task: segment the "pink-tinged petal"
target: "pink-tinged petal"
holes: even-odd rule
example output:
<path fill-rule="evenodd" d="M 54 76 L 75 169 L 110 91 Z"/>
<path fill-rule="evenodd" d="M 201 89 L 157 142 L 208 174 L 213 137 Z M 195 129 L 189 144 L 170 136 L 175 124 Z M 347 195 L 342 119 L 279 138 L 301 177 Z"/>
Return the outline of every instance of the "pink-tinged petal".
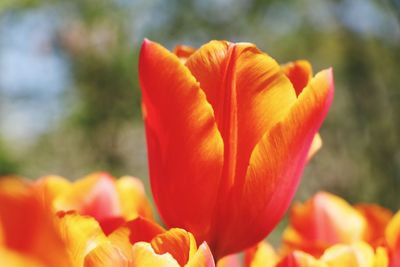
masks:
<path fill-rule="evenodd" d="M 54 206 L 57 211 L 64 211 L 73 210 L 82 215 L 89 215 L 96 218 L 98 220 L 109 217 L 117 216 L 121 214 L 118 194 L 116 190 L 114 178 L 106 173 L 94 173 L 78 180 L 66 191 L 55 199 Z"/>
<path fill-rule="evenodd" d="M 178 226 L 195 232 L 201 240 L 209 231 L 207 226 L 211 225 L 212 214 L 217 196 L 217 190 L 222 170 L 223 158 L 223 142 L 216 125 L 212 109 L 198 83 L 187 68 L 180 62 L 179 58 L 158 44 L 145 39 L 140 53 L 139 66 L 139 74 L 143 97 L 143 110 L 146 129 L 150 175 L 153 194 L 161 216 L 168 226 Z"/>
<path fill-rule="evenodd" d="M 199 247 L 196 252 L 189 260 L 186 266 L 187 267 L 215 267 L 215 263 L 213 257 L 213 256 L 206 242 L 203 242 Z M 236 267 L 234 266 L 229 266 L 232 267 Z"/>
<path fill-rule="evenodd" d="M 315 256 L 320 256 L 327 247 L 337 243 L 350 243 L 363 240 L 367 230 L 367 223 L 363 215 L 345 201 L 337 196 L 324 192 L 319 192 L 311 199 L 303 204 L 298 203 L 293 206 L 290 215 L 290 224 L 283 234 L 283 243 L 287 250 L 299 249 L 307 252 Z M 344 219 L 347 224 L 342 224 Z"/>
<path fill-rule="evenodd" d="M 138 242 L 133 245 L 132 250 L 133 250 L 132 265 L 134 267 L 145 267 L 149 266 L 166 267 L 180 267 L 177 261 L 173 258 L 171 254 L 167 253 L 161 255 L 155 252 L 150 244 L 145 242 Z"/>
<path fill-rule="evenodd" d="M 232 254 L 224 257 L 218 260 L 217 263 L 217 267 L 241 267 L 242 265 L 242 261 L 240 253 L 235 253 L 237 254 Z"/>

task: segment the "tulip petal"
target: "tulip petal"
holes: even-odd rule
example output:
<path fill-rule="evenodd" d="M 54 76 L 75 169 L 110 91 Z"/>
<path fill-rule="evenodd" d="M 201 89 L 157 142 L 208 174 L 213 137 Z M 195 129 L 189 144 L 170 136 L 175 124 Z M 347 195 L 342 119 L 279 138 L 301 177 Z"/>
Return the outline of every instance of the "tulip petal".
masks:
<path fill-rule="evenodd" d="M 337 243 L 351 243 L 357 241 L 363 240 L 367 230 L 367 223 L 363 215 L 345 201 L 337 196 L 324 192 L 319 192 L 311 199 L 304 204 L 296 203 L 293 207 L 290 214 L 290 226 L 284 231 L 283 238 L 284 248 L 289 251 L 295 249 L 301 250 L 316 256 L 320 256 L 327 247 Z M 342 224 L 344 219 L 347 224 Z"/>
<path fill-rule="evenodd" d="M 300 251 L 293 251 L 293 252 L 284 257 L 280 260 L 276 266 L 277 267 L 334 267 L 332 266 L 328 266 L 326 263 L 319 261 L 312 256 L 304 252 Z M 346 266 L 348 265 L 344 265 L 342 266 Z"/>
<path fill-rule="evenodd" d="M 335 245 L 327 249 L 323 255 L 321 256 L 320 260 L 326 262 L 330 266 L 334 267 L 349 266 L 360 267 L 369 266 L 373 266 L 375 259 L 374 250 L 367 244 L 362 242 L 358 242 L 351 245 L 346 245 L 338 244 L 340 245 Z"/>
<path fill-rule="evenodd" d="M 287 116 L 273 127 L 259 142 L 252 153 L 243 190 L 235 192 L 230 203 L 236 203 L 231 207 L 224 207 L 224 209 L 231 212 L 228 217 L 232 221 L 222 230 L 221 235 L 227 235 L 219 239 L 231 242 L 249 246 L 266 236 L 279 221 L 286 210 L 297 188 L 307 157 L 310 146 L 313 139 L 327 113 L 333 97 L 333 83 L 331 70 L 325 70 L 316 75 L 303 91 Z M 238 249 L 227 244 L 219 244 L 222 250 L 217 252 L 213 251 L 216 256 L 231 252 L 223 250 L 228 247 L 234 251 Z M 244 217 L 253 219 L 246 223 L 252 228 L 251 232 L 236 221 L 242 221 Z M 239 203 L 233 199 L 240 199 Z M 220 220 L 225 220 L 222 215 Z"/>
<path fill-rule="evenodd" d="M 184 45 L 177 45 L 174 50 L 174 54 L 180 59 L 182 63 L 185 63 L 188 58 L 196 51 L 196 49 L 192 47 Z"/>
<path fill-rule="evenodd" d="M 155 252 L 150 244 L 145 242 L 137 242 L 132 246 L 133 253 L 132 262 L 134 267 L 145 267 L 149 266 L 168 267 L 178 267 L 180 266 L 177 261 L 173 258 L 171 254 L 167 253 L 160 255 Z"/>
<path fill-rule="evenodd" d="M 365 231 L 365 235 L 364 240 L 375 247 L 383 244 L 384 234 L 386 225 L 389 223 L 393 215 L 393 213 L 389 210 L 380 206 L 373 204 L 359 204 L 354 206 L 363 216 L 366 220 L 368 229 Z"/>
<path fill-rule="evenodd" d="M 242 262 L 240 253 L 236 253 L 224 257 L 218 260 L 217 263 L 217 267 L 240 267 L 242 266 Z"/>
<path fill-rule="evenodd" d="M 271 245 L 264 241 L 262 241 L 255 246 L 245 251 L 245 266 L 248 267 L 274 267 L 278 261 L 278 256 L 275 251 L 273 247 Z"/>
<path fill-rule="evenodd" d="M 59 176 L 52 175 L 50 176 L 46 176 L 42 177 L 38 180 L 35 182 L 35 186 L 42 200 L 44 205 L 52 205 L 55 199 L 60 195 L 69 190 L 71 190 L 72 185 L 69 181 L 64 178 Z"/>
<path fill-rule="evenodd" d="M 87 254 L 98 246 L 109 241 L 102 231 L 100 226 L 97 221 L 93 218 L 72 213 L 64 214 L 60 220 L 60 230 L 64 240 L 68 248 L 68 252 L 76 265 L 77 266 L 83 266 L 85 258 Z"/>
<path fill-rule="evenodd" d="M 386 241 L 390 251 L 390 267 L 398 267 L 400 264 L 400 209 L 393 217 L 387 226 L 385 231 L 385 235 Z"/>
<path fill-rule="evenodd" d="M 94 173 L 83 178 L 77 181 L 64 193 L 55 199 L 54 206 L 57 211 L 66 211 L 73 210 L 82 215 L 89 215 L 96 218 L 98 220 L 109 217 L 118 216 L 120 213 L 119 197 L 115 188 L 115 179 L 106 173 Z"/>
<path fill-rule="evenodd" d="M 1 266 L 10 267 L 45 267 L 48 265 L 43 264 L 31 257 L 25 254 L 22 254 L 15 251 L 7 250 L 3 248 L 0 247 L 0 252 Z"/>
<path fill-rule="evenodd" d="M 304 60 L 300 60 L 292 62 L 286 64 L 282 66 L 282 68 L 284 72 L 291 82 L 296 92 L 296 95 L 299 96 L 304 88 L 305 88 L 311 79 L 312 77 L 312 69 L 311 65 L 308 61 Z"/>
<path fill-rule="evenodd" d="M 197 248 L 196 242 L 192 234 L 182 229 L 177 228 L 173 228 L 168 231 L 162 234 L 157 235 L 151 242 L 152 247 L 157 254 L 162 254 L 167 253 L 171 254 L 178 263 L 183 267 L 193 255 Z"/>
<path fill-rule="evenodd" d="M 304 60 L 293 61 L 282 66 L 282 69 L 291 82 L 296 92 L 296 95 L 299 96 L 303 90 L 307 85 L 312 78 L 312 66 L 308 61 Z M 308 154 L 308 160 L 310 160 L 322 146 L 322 140 L 318 132 L 315 136 L 309 151 Z"/>
<path fill-rule="evenodd" d="M 296 99 L 294 89 L 276 61 L 256 48 L 253 44 L 245 43 L 235 44 L 223 41 L 212 41 L 200 48 L 186 61 L 186 65 L 199 83 L 214 111 L 218 127 L 224 141 L 224 170 L 223 179 L 226 189 L 234 183 L 243 183 L 251 152 L 263 135 L 269 129 L 284 117 Z"/>
<path fill-rule="evenodd" d="M 129 176 L 123 176 L 116 181 L 116 188 L 119 196 L 119 200 L 123 217 L 127 220 L 131 220 L 139 216 L 145 217 L 151 219 L 153 218 L 151 208 L 146 196 L 143 184 L 141 180 L 137 178 Z"/>
<path fill-rule="evenodd" d="M 209 230 L 203 226 L 211 224 L 212 212 L 209 208 L 215 205 L 220 174 L 222 170 L 223 152 L 223 143 L 215 122 L 212 109 L 197 82 L 186 67 L 180 62 L 179 58 L 158 44 L 146 40 L 142 46 L 139 62 L 139 73 L 141 86 L 143 94 L 143 110 L 146 129 L 150 175 L 153 194 L 162 218 L 170 226 L 178 226 L 196 232 L 201 240 Z M 201 201 L 191 201 L 194 199 L 201 199 Z M 185 220 L 181 221 L 184 213 Z"/>
<path fill-rule="evenodd" d="M 128 259 L 124 256 L 119 248 L 114 246 L 110 243 L 104 243 L 91 250 L 85 258 L 83 267 L 111 267 L 109 266 L 118 267 L 129 267 L 129 263 Z"/>
<path fill-rule="evenodd" d="M 319 133 L 316 133 L 314 137 L 312 143 L 308 152 L 307 159 L 308 160 L 309 160 L 321 149 L 322 145 L 322 139 Z"/>
<path fill-rule="evenodd" d="M 32 184 L 21 179 L 11 178 L 1 178 L 0 183 L 0 225 L 2 229 L 2 245 L 21 254 L 29 255 L 48 266 L 58 266 L 62 267 L 70 266 L 69 258 L 65 251 L 65 245 L 58 231 L 57 224 L 50 209 L 42 204 L 41 197 L 32 185 Z M 52 248 L 52 253 L 48 253 L 48 248 Z"/>
<path fill-rule="evenodd" d="M 150 242 L 154 237 L 165 232 L 165 229 L 164 229 L 156 223 L 146 219 L 146 218 L 139 217 L 129 222 L 128 222 L 119 229 L 115 230 L 118 231 L 122 230 L 125 228 L 129 230 L 129 239 L 131 244 L 142 241 L 146 242 Z"/>
<path fill-rule="evenodd" d="M 213 256 L 206 242 L 203 242 L 199 247 L 196 252 L 189 260 L 186 266 L 184 267 L 215 267 L 215 263 L 213 257 Z M 230 266 L 233 267 L 235 266 Z"/>

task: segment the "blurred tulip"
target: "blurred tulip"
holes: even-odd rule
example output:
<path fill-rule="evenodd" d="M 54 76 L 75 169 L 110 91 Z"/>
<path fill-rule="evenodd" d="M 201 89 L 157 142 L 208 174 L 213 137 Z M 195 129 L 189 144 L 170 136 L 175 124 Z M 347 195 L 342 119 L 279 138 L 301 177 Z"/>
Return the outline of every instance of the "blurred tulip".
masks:
<path fill-rule="evenodd" d="M 66 246 L 59 231 L 57 218 L 53 214 L 42 202 L 33 184 L 27 181 L 14 178 L 0 178 L 0 261 L 0 265 L 9 267 L 20 266 L 50 266 L 71 267 L 70 259 L 66 251 Z"/>
<path fill-rule="evenodd" d="M 47 176 L 40 179 L 36 182 L 36 186 L 42 197 L 44 203 L 51 206 L 55 212 L 75 211 L 82 215 L 88 215 L 94 217 L 103 226 L 109 225 L 109 220 L 114 220 L 121 217 L 121 222 L 131 220 L 139 216 L 152 218 L 152 214 L 150 206 L 145 194 L 144 188 L 142 182 L 138 179 L 134 177 L 126 176 L 117 179 L 102 171 L 101 173 L 94 173 L 80 179 L 72 183 L 62 177 L 54 176 Z M 107 233 L 114 229 L 109 230 L 104 227 Z"/>
<path fill-rule="evenodd" d="M 400 209 L 394 216 L 389 223 L 386 228 L 385 232 L 385 236 L 390 255 L 390 267 L 399 267 L 400 265 Z"/>
<path fill-rule="evenodd" d="M 393 213 L 389 210 L 375 204 L 358 204 L 354 206 L 363 216 L 367 222 L 367 228 L 365 232 L 364 240 L 368 243 L 374 247 L 382 246 L 385 242 L 385 231 L 386 227 L 393 216 Z"/>
<path fill-rule="evenodd" d="M 295 203 L 290 212 L 289 225 L 283 234 L 283 240 L 284 250 L 287 252 L 294 250 L 301 250 L 315 256 L 319 256 L 329 247 L 338 243 L 350 243 L 364 240 L 368 227 L 367 221 L 362 214 L 342 199 L 334 195 L 324 192 L 319 192 L 312 198 L 303 204 Z"/>
<path fill-rule="evenodd" d="M 171 227 L 180 227 L 188 230 L 194 234 L 198 242 L 207 241 L 217 259 L 252 246 L 264 238 L 280 220 L 287 208 L 298 185 L 313 139 L 326 115 L 333 97 L 333 78 L 331 69 L 322 71 L 313 78 L 302 83 L 295 83 L 273 59 L 248 43 L 235 44 L 223 41 L 212 41 L 194 52 L 189 52 L 180 58 L 156 43 L 145 40 L 140 53 L 139 72 L 143 98 L 143 110 L 146 129 L 150 175 L 153 194 L 162 218 Z"/>
<path fill-rule="evenodd" d="M 348 267 L 388 267 L 388 260 L 386 251 L 382 248 L 378 248 L 376 251 L 366 243 L 362 242 L 357 242 L 352 244 L 338 244 L 328 248 L 318 260 L 311 255 L 301 251 L 293 251 L 282 259 L 275 267 Z"/>

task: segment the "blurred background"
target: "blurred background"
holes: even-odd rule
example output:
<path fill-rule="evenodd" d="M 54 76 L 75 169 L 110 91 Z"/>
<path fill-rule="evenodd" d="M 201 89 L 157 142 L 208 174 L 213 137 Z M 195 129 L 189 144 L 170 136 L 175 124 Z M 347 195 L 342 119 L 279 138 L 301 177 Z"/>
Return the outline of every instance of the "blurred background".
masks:
<path fill-rule="evenodd" d="M 196 0 L 192 1 L 138 0 L 71 0 L 67 1 L 45 0 L 0 0 L 0 174 L 16 173 L 33 179 L 46 174 L 58 174 L 74 180 L 92 171 L 105 170 L 116 176 L 127 174 L 138 176 L 147 183 L 147 166 L 145 140 L 140 108 L 140 93 L 137 74 L 138 53 L 144 36 L 171 48 L 181 43 L 197 47 L 211 39 L 252 42 L 282 63 L 297 59 L 309 59 L 315 72 L 333 65 L 335 78 L 336 95 L 330 113 L 321 130 L 324 146 L 307 167 L 296 199 L 304 200 L 320 189 L 338 194 L 351 202 L 374 202 L 393 209 L 400 209 L 400 0 L 297 0 L 293 1 L 261 0 Z"/>

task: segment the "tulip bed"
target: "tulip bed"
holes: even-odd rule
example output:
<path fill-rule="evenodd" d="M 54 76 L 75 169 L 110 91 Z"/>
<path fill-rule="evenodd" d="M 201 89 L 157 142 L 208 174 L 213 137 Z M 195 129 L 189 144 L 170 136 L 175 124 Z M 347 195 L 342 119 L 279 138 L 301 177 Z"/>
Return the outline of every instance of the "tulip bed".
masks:
<path fill-rule="evenodd" d="M 143 100 L 143 115 L 146 132 L 151 189 L 160 215 L 167 229 L 155 222 L 142 182 L 138 178 L 127 176 L 117 179 L 104 172 L 94 173 L 73 182 L 58 176 L 48 176 L 32 181 L 16 177 L 3 177 L 0 181 L 0 266 L 74 266 L 96 267 L 139 266 L 355 266 L 363 267 L 400 266 L 400 211 L 395 214 L 385 208 L 372 204 L 360 204 L 352 206 L 343 199 L 325 192 L 320 192 L 304 203 L 295 203 L 289 211 L 289 224 L 283 233 L 281 248 L 274 248 L 264 240 L 282 218 L 291 203 L 305 165 L 323 144 L 318 132 L 332 102 L 334 89 L 332 69 L 326 69 L 313 76 L 311 65 L 306 61 L 297 61 L 282 65 L 249 43 L 232 43 L 224 41 L 212 41 L 197 49 L 179 45 L 172 53 L 155 42 L 144 40 L 139 59 L 139 74 Z"/>

